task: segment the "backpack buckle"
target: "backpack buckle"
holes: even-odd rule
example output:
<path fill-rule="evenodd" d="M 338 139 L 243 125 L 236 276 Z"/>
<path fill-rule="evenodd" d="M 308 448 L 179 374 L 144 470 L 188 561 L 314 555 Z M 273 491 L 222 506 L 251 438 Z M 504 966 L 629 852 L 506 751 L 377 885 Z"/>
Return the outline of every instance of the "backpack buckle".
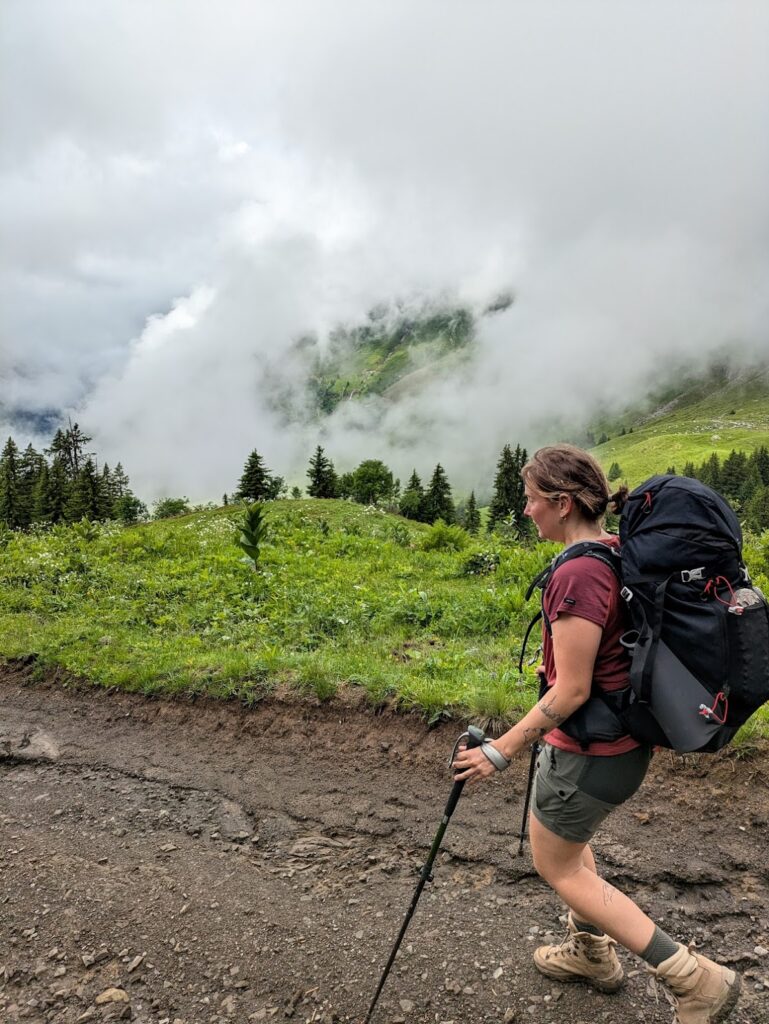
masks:
<path fill-rule="evenodd" d="M 620 592 L 620 596 L 628 603 L 634 596 L 632 591 L 628 587 L 624 586 Z"/>
<path fill-rule="evenodd" d="M 683 570 L 681 573 L 681 581 L 684 583 L 700 580 L 700 581 L 705 579 L 705 567 L 700 567 L 690 570 Z"/>

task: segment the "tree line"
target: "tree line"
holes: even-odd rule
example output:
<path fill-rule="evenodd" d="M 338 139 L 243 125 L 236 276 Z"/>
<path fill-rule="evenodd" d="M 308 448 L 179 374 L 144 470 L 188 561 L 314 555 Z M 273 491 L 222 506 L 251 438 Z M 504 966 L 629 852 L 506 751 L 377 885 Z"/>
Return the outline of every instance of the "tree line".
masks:
<path fill-rule="evenodd" d="M 769 448 L 761 446 L 748 455 L 743 451 L 733 450 L 722 462 L 717 453 L 713 453 L 698 466 L 689 460 L 683 467 L 681 475 L 700 480 L 724 496 L 734 507 L 740 517 L 749 528 L 757 532 L 769 529 Z M 666 472 L 676 474 L 676 466 L 669 466 Z"/>
<path fill-rule="evenodd" d="M 113 470 L 106 463 L 99 469 L 96 455 L 86 450 L 92 438 L 84 434 L 77 423 L 69 423 L 67 428 L 57 430 L 49 446 L 41 454 L 30 444 L 22 451 L 10 436 L 0 454 L 0 523 L 11 529 L 27 529 L 35 524 L 49 525 L 79 521 L 84 518 L 97 521 L 110 519 L 133 523 L 147 515 L 146 507 L 130 490 L 128 477 L 119 461 Z"/>
<path fill-rule="evenodd" d="M 426 487 L 415 468 L 404 490 L 387 465 L 380 460 L 365 460 L 352 471 L 339 475 L 322 446 L 317 446 L 309 461 L 307 495 L 316 498 L 347 498 L 366 505 L 379 504 L 412 520 L 432 524 L 441 519 L 446 524 L 461 524 L 473 535 L 480 531 L 481 519 L 474 490 L 462 508 L 456 508 L 446 471 L 439 462 L 435 467 Z M 504 446 L 498 461 L 486 529 L 506 528 L 519 537 L 525 535 L 529 524 L 522 514 L 526 501 L 520 472 L 528 457 L 526 451 L 519 444 L 514 450 L 509 444 Z M 255 449 L 248 457 L 233 498 L 252 502 L 269 500 L 285 494 L 287 489 L 282 477 L 273 475 L 266 467 L 263 457 Z M 291 493 L 294 498 L 302 497 L 302 490 L 295 486 Z M 225 504 L 231 499 L 225 494 Z"/>

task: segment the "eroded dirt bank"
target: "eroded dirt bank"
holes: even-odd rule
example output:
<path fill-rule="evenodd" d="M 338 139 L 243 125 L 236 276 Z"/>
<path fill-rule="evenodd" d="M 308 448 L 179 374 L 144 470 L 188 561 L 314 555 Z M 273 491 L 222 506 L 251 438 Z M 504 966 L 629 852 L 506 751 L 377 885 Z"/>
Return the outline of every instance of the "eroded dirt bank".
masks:
<path fill-rule="evenodd" d="M 234 706 L 175 704 L 119 694 L 30 683 L 28 668 L 17 666 L 0 669 L 0 1020 L 67 1023 L 124 1019 L 154 1024 L 272 1021 L 362 1021 L 413 891 L 417 873 L 436 831 L 451 783 L 444 766 L 458 726 L 427 732 L 422 723 L 343 708 L 309 708 L 276 703 L 249 712 Z M 636 959 L 624 956 L 629 982 L 618 996 L 597 995 L 579 985 L 554 987 L 531 966 L 531 950 L 547 932 L 562 933 L 559 902 L 534 876 L 528 856 L 515 857 L 526 766 L 522 759 L 506 774 L 461 798 L 431 885 L 425 892 L 377 1010 L 375 1022 L 554 1022 L 618 1024 L 669 1021 L 673 1013 L 663 997 L 657 1002 Z M 662 754 L 637 798 L 615 815 L 595 846 L 601 871 L 627 890 L 677 938 L 697 941 L 745 973 L 744 994 L 734 1024 L 769 1024 L 769 754 L 749 763 L 709 759 L 692 765 Z"/>

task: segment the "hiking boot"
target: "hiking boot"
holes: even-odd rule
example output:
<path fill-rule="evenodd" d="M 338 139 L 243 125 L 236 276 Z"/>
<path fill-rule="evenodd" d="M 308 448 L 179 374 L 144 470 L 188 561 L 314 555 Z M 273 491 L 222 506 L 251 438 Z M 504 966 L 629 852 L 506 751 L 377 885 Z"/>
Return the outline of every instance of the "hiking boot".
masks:
<path fill-rule="evenodd" d="M 675 1010 L 674 1024 L 717 1024 L 727 1019 L 738 999 L 741 979 L 739 974 L 704 957 L 680 943 L 677 952 L 655 968 L 647 968 L 650 972 L 663 981 L 672 994 L 672 1000 Z"/>
<path fill-rule="evenodd" d="M 583 981 L 603 992 L 613 992 L 619 989 L 624 981 L 623 970 L 614 949 L 616 942 L 605 934 L 600 936 L 577 930 L 572 916 L 569 912 L 566 938 L 558 945 L 542 946 L 534 952 L 534 963 L 538 970 L 547 977 L 563 982 Z"/>

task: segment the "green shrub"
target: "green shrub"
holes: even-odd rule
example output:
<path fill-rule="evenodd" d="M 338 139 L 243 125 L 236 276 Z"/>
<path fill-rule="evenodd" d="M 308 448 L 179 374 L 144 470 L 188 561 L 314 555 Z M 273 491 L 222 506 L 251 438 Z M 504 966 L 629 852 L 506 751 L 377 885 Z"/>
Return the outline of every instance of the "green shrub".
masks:
<path fill-rule="evenodd" d="M 474 576 L 487 575 L 496 572 L 500 562 L 500 556 L 497 552 L 487 551 L 481 551 L 468 556 L 461 568 L 461 575 L 466 576 Z"/>
<path fill-rule="evenodd" d="M 465 549 L 470 541 L 470 537 L 462 527 L 455 525 L 448 525 L 439 518 L 431 527 L 426 534 L 422 542 L 422 550 L 427 551 L 438 551 L 442 550 L 461 551 Z"/>

